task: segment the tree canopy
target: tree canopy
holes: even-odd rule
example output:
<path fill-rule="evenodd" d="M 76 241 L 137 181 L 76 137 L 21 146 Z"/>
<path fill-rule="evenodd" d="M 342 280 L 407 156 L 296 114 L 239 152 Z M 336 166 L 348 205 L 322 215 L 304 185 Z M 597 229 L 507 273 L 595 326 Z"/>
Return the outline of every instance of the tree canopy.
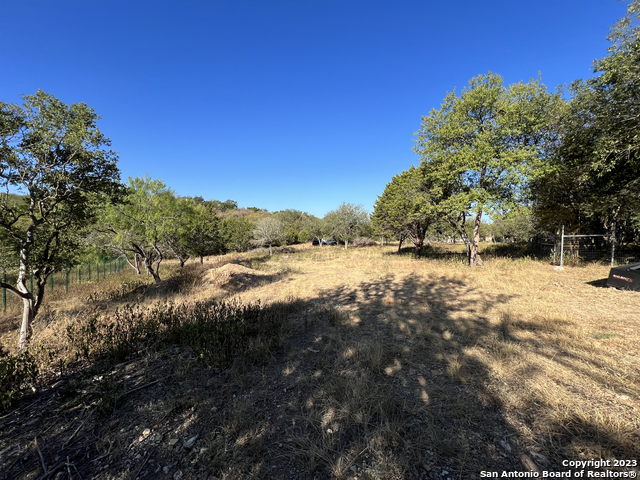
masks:
<path fill-rule="evenodd" d="M 421 129 L 417 133 L 415 151 L 420 156 L 427 181 L 432 185 L 432 195 L 443 215 L 458 231 L 466 244 L 470 266 L 481 263 L 478 254 L 479 232 L 483 213 L 490 208 L 511 208 L 525 199 L 527 181 L 537 170 L 554 133 L 551 122 L 555 110 L 561 108 L 562 100 L 558 94 L 550 94 L 539 80 L 505 86 L 500 75 L 489 73 L 473 78 L 459 96 L 454 92 L 447 94 L 440 109 L 434 109 L 422 119 Z M 469 214 L 474 219 L 473 239 L 469 239 L 463 227 Z"/>
<path fill-rule="evenodd" d="M 413 166 L 408 170 L 393 177 L 391 182 L 387 185 L 383 193 L 376 201 L 372 218 L 373 227 L 381 234 L 390 234 L 400 239 L 400 246 L 404 238 L 409 238 L 415 246 L 415 255 L 419 257 L 430 225 L 438 221 L 438 213 L 436 208 L 433 204 L 428 184 L 425 178 L 425 170 Z"/>
<path fill-rule="evenodd" d="M 610 230 L 617 228 L 621 239 L 640 240 L 640 140 L 637 124 L 640 120 L 640 1 L 634 0 L 628 7 L 627 15 L 614 25 L 608 38 L 612 42 L 608 56 L 594 63 L 595 78 L 574 82 L 570 88 L 571 99 L 560 126 L 562 140 L 549 162 L 544 176 L 535 184 L 536 212 L 544 225 L 550 228 L 561 223 L 573 231 L 591 231 L 603 228 Z"/>
<path fill-rule="evenodd" d="M 324 224 L 325 230 L 331 233 L 335 239 L 345 243 L 345 248 L 348 248 L 348 243 L 363 234 L 370 225 L 370 221 L 369 214 L 362 205 L 356 205 L 348 203 L 343 203 L 336 209 L 326 214 L 324 218 Z"/>
<path fill-rule="evenodd" d="M 84 103 L 67 105 L 51 95 L 39 90 L 33 95 L 25 95 L 23 106 L 0 102 L 0 227 L 4 232 L 4 243 L 17 254 L 18 274 L 16 285 L 1 284 L 23 299 L 23 315 L 19 342 L 20 348 L 24 348 L 28 341 L 31 322 L 41 306 L 48 277 L 56 271 L 73 264 L 79 254 L 83 230 L 93 223 L 100 205 L 106 201 L 117 202 L 122 194 L 116 153 L 108 149 L 110 142 L 95 125 L 99 116 Z M 35 281 L 34 291 L 28 290 L 27 281 L 31 274 Z M 17 202 L 12 194 L 25 195 Z"/>

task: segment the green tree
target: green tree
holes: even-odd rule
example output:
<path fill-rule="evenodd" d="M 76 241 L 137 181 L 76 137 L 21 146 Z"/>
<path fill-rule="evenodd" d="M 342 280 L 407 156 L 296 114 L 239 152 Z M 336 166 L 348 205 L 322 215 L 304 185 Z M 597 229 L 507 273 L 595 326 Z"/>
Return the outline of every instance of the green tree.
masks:
<path fill-rule="evenodd" d="M 221 252 L 223 248 L 223 243 L 222 235 L 220 231 L 220 221 L 212 207 L 206 203 L 199 205 L 194 205 L 193 214 L 189 220 L 188 228 L 185 230 L 188 234 L 185 239 L 188 250 L 193 256 L 199 257 L 201 263 L 203 263 L 203 257 L 216 254 Z"/>
<path fill-rule="evenodd" d="M 400 239 L 400 248 L 404 239 L 409 238 L 415 246 L 415 256 L 419 257 L 424 244 L 425 238 L 430 226 L 437 221 L 437 210 L 433 204 L 428 184 L 425 178 L 425 170 L 413 167 L 393 177 L 391 182 L 387 185 L 383 193 L 376 201 L 372 218 L 373 227 L 380 234 L 390 234 Z"/>
<path fill-rule="evenodd" d="M 162 232 L 161 237 L 163 242 L 170 253 L 179 261 L 181 271 L 184 267 L 184 263 L 192 256 L 192 241 L 196 240 L 193 230 L 193 225 L 195 221 L 196 211 L 198 204 L 192 200 L 172 196 L 167 198 L 165 216 L 162 220 L 161 228 Z"/>
<path fill-rule="evenodd" d="M 550 229 L 561 223 L 571 231 L 591 231 L 605 228 L 611 231 L 617 228 L 619 238 L 640 241 L 640 138 L 637 133 L 640 118 L 640 0 L 634 0 L 629 5 L 626 16 L 614 25 L 607 39 L 612 42 L 608 56 L 594 62 L 594 70 L 598 75 L 586 81 L 577 81 L 570 87 L 571 99 L 561 126 L 562 140 L 543 177 L 535 184 L 536 212 L 544 226 Z"/>
<path fill-rule="evenodd" d="M 98 208 L 107 200 L 117 202 L 121 193 L 116 154 L 108 149 L 110 142 L 95 125 L 99 116 L 84 103 L 66 105 L 52 95 L 39 90 L 33 95 L 25 95 L 23 106 L 0 102 L 0 213 L 0 228 L 5 232 L 5 246 L 17 253 L 19 266 L 16 285 L 0 284 L 23 299 L 23 312 L 19 338 L 19 348 L 23 349 L 28 344 L 31 324 L 41 306 L 48 277 L 56 271 L 74 264 L 78 256 L 84 231 L 95 221 Z M 15 201 L 10 192 L 26 195 L 24 201 Z M 32 292 L 28 286 L 30 275 L 36 281 Z"/>
<path fill-rule="evenodd" d="M 101 243 L 107 248 L 126 256 L 128 264 L 140 274 L 139 260 L 142 262 L 148 274 L 152 275 L 156 283 L 160 283 L 159 267 L 166 254 L 166 240 L 167 228 L 175 219 L 172 215 L 177 213 L 174 207 L 176 201 L 174 193 L 166 186 L 162 180 L 153 180 L 147 175 L 143 177 L 129 178 L 128 193 L 121 204 L 113 204 L 106 206 L 98 230 L 100 234 Z"/>
<path fill-rule="evenodd" d="M 319 246 L 322 247 L 323 245 L 322 241 L 325 235 L 329 235 L 330 229 L 325 220 L 314 216 L 310 216 L 305 220 L 304 231 L 309 235 L 310 239 L 314 239 L 318 241 Z"/>
<path fill-rule="evenodd" d="M 242 252 L 248 250 L 250 247 L 253 236 L 252 232 L 255 227 L 255 224 L 246 218 L 238 217 L 229 217 L 221 219 L 220 228 L 222 244 L 225 251 L 235 251 Z"/>
<path fill-rule="evenodd" d="M 285 244 L 296 244 L 304 241 L 308 241 L 308 238 L 305 238 L 305 226 L 309 217 L 308 213 L 293 209 L 289 209 L 277 212 L 273 215 L 284 223 L 285 235 Z"/>
<path fill-rule="evenodd" d="M 511 211 L 500 214 L 497 214 L 492 217 L 493 223 L 487 226 L 489 231 L 494 237 L 517 242 L 527 242 L 532 240 L 536 233 L 536 222 L 531 207 L 525 207 L 516 208 Z"/>
<path fill-rule="evenodd" d="M 360 236 L 366 231 L 370 224 L 370 220 L 368 212 L 364 209 L 362 205 L 356 205 L 348 203 L 342 203 L 337 209 L 330 212 L 325 215 L 324 220 L 327 230 L 337 240 L 344 241 L 346 250 L 350 241 Z"/>
<path fill-rule="evenodd" d="M 459 233 L 466 245 L 469 264 L 473 266 L 481 263 L 478 248 L 483 213 L 491 208 L 510 208 L 524 201 L 528 179 L 539 170 L 540 160 L 545 154 L 555 132 L 552 126 L 554 114 L 563 102 L 559 94 L 549 94 L 539 80 L 505 86 L 500 75 L 489 73 L 473 78 L 458 97 L 453 91 L 447 95 L 440 109 L 433 109 L 428 116 L 422 118 L 421 128 L 417 133 L 415 151 L 420 155 L 426 178 L 432 186 L 431 193 L 443 216 Z M 470 239 L 465 230 L 466 219 L 470 216 L 473 221 L 473 235 Z"/>

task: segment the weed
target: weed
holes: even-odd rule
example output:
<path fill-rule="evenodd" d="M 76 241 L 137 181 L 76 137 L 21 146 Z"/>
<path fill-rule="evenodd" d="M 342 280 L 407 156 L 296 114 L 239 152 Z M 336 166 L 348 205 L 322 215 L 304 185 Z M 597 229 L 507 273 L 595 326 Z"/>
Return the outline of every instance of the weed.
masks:
<path fill-rule="evenodd" d="M 28 381 L 35 382 L 38 372 L 33 356 L 26 352 L 16 355 L 6 352 L 0 344 L 0 411 L 10 407 L 15 393 Z"/>

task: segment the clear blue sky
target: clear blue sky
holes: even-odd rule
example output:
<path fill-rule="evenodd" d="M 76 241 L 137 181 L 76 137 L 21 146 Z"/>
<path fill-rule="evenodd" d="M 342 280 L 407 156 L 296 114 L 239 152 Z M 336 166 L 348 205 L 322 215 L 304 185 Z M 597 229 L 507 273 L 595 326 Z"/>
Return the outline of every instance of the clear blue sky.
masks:
<path fill-rule="evenodd" d="M 364 205 L 369 211 L 391 177 L 417 161 L 412 149 L 414 132 L 419 129 L 421 116 L 440 105 L 447 91 L 465 86 L 471 77 L 490 70 L 502 75 L 508 84 L 540 75 L 548 88 L 591 76 L 592 60 L 606 55 L 608 27 L 624 14 L 627 3 L 614 0 L 462 0 L 457 2 L 416 0 L 211 0 L 207 1 L 23 0 L 3 3 L 0 60 L 0 99 L 12 103 L 40 88 L 67 103 L 84 102 L 102 116 L 99 125 L 119 155 L 123 179 L 144 174 L 163 179 L 177 194 L 236 201 L 242 206 L 255 206 L 274 211 L 291 207 L 321 216 L 344 201 Z"/>

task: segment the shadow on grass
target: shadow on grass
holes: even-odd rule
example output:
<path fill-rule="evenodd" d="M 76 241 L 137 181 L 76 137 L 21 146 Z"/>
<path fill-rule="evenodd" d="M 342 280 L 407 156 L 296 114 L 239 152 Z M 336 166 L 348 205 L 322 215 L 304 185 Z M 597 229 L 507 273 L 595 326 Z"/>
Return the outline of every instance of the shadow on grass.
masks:
<path fill-rule="evenodd" d="M 602 278 L 604 279 L 595 280 L 587 282 L 585 284 L 589 285 L 600 288 L 610 288 L 607 284 L 608 278 Z"/>
<path fill-rule="evenodd" d="M 507 258 L 511 259 L 528 258 L 543 260 L 548 257 L 536 252 L 531 243 L 523 242 L 515 242 L 513 243 L 480 243 L 479 254 L 483 260 L 494 258 Z M 454 260 L 463 262 L 467 261 L 466 251 L 464 249 L 464 245 L 460 243 L 454 244 L 439 244 L 427 244 L 423 247 L 419 258 L 449 260 Z M 399 251 L 390 251 L 385 254 L 389 255 L 405 255 L 415 257 L 415 247 L 410 244 L 404 247 Z"/>
<path fill-rule="evenodd" d="M 293 302 L 287 316 L 287 334 L 279 348 L 237 359 L 229 369 L 196 358 L 185 344 L 176 352 L 138 361 L 113 381 L 114 386 L 138 378 L 141 385 L 159 382 L 122 397 L 114 407 L 115 413 L 99 423 L 90 419 L 91 401 L 80 394 L 73 400 L 46 393 L 1 420 L 0 443 L 11 447 L 0 460 L 0 470 L 16 479 L 42 474 L 40 456 L 32 439 L 37 437 L 44 462 L 50 467 L 66 457 L 83 478 L 157 478 L 163 467 L 184 479 L 209 478 L 359 478 L 469 478 L 484 471 L 564 470 L 559 462 L 599 452 L 601 457 L 638 458 L 638 441 L 622 427 L 618 435 L 606 421 L 564 409 L 542 419 L 537 415 L 554 409 L 539 399 L 519 410 L 509 404 L 510 386 L 497 381 L 491 365 L 515 370 L 514 375 L 532 379 L 539 373 L 533 364 L 521 361 L 523 349 L 533 350 L 602 386 L 611 381 L 588 352 L 566 354 L 564 344 L 546 340 L 518 340 L 517 331 L 531 331 L 551 337 L 571 330 L 571 324 L 551 319 L 536 321 L 505 317 L 500 324 L 490 318 L 491 312 L 513 299 L 508 295 L 488 295 L 458 277 L 443 275 L 426 280 L 416 276 L 392 276 L 321 291 L 315 299 Z M 47 409 L 59 409 L 67 405 L 60 417 L 46 415 Z M 526 437 L 513 424 L 524 423 L 531 433 Z M 613 377 L 621 376 L 623 370 L 610 372 Z M 258 351 L 265 345 L 255 344 L 250 347 Z M 190 447 L 185 441 L 197 437 Z M 41 420 L 29 425 L 35 415 Z M 544 430 L 536 430 L 543 419 Z M 590 373 L 588 364 L 599 370 Z"/>

